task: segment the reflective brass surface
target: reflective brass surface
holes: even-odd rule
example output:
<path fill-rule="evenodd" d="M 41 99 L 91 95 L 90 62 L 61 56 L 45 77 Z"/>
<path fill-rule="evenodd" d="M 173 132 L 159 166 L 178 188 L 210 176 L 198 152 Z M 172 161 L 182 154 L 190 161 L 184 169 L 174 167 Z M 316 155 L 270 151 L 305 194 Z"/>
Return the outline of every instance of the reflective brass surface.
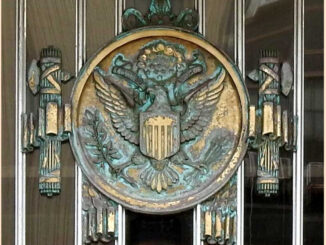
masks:
<path fill-rule="evenodd" d="M 250 106 L 249 109 L 249 137 L 255 137 L 256 133 L 256 110 L 255 106 Z"/>
<path fill-rule="evenodd" d="M 57 103 L 53 102 L 49 102 L 46 107 L 46 134 L 49 135 L 57 135 L 58 131 L 58 107 Z"/>
<path fill-rule="evenodd" d="M 73 134 L 70 139 L 75 157 L 92 184 L 108 197 L 133 210 L 149 213 L 164 213 L 175 212 L 189 208 L 205 199 L 220 189 L 234 173 L 246 150 L 246 144 L 248 121 L 248 106 L 247 93 L 237 69 L 222 53 L 203 39 L 192 33 L 170 28 L 143 28 L 119 36 L 90 59 L 79 75 L 73 91 L 72 100 L 72 126 Z"/>

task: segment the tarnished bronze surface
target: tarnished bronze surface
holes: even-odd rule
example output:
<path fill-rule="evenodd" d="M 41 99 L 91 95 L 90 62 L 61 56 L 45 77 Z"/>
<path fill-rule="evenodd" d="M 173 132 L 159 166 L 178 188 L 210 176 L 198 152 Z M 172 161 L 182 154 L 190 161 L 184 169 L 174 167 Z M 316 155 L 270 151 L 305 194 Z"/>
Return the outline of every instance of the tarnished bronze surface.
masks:
<path fill-rule="evenodd" d="M 82 238 L 83 244 L 92 244 L 98 242 L 107 243 L 117 238 L 118 234 L 117 228 L 118 218 L 118 208 L 116 203 L 105 197 L 100 193 L 83 177 L 82 192 L 82 198 L 83 196 L 82 205 L 82 223 L 83 233 Z"/>
<path fill-rule="evenodd" d="M 164 213 L 175 212 L 189 208 L 217 192 L 230 178 L 240 163 L 246 150 L 246 144 L 248 120 L 248 102 L 247 93 L 240 75 L 232 62 L 208 42 L 195 34 L 171 28 L 143 28 L 120 36 L 106 46 L 90 59 L 80 73 L 72 93 L 72 131 L 71 143 L 76 159 L 91 182 L 104 194 L 132 210 L 149 213 Z"/>
<path fill-rule="evenodd" d="M 285 109 L 282 113 L 280 91 L 286 96 L 292 88 L 293 76 L 289 64 L 285 61 L 282 66 L 278 57 L 278 52 L 274 50 L 262 50 L 261 53 L 259 68 L 252 71 L 247 76 L 252 80 L 259 83 L 259 94 L 257 106 L 250 106 L 249 125 L 249 145 L 253 148 L 259 151 L 258 157 L 257 186 L 258 193 L 264 194 L 266 196 L 277 193 L 279 188 L 279 181 L 280 149 L 283 145 L 286 150 L 295 150 L 296 139 L 295 134 L 296 131 L 295 126 L 296 118 L 291 118 L 289 122 L 288 113 Z M 293 134 L 289 136 L 289 131 Z"/>
<path fill-rule="evenodd" d="M 221 189 L 214 195 L 200 204 L 201 212 L 201 223 L 203 224 L 201 227 L 201 234 L 202 240 L 207 241 L 207 244 L 237 244 L 237 233 L 236 229 L 237 225 L 237 185 L 236 180 L 237 178 L 236 173 L 222 189 Z"/>
<path fill-rule="evenodd" d="M 35 59 L 31 63 L 28 74 L 28 85 L 32 93 L 35 95 L 39 92 L 38 124 L 34 125 L 34 113 L 22 114 L 23 126 L 23 139 L 22 144 L 23 152 L 32 152 L 36 146 L 40 148 L 39 169 L 39 187 L 40 193 L 49 196 L 55 195 L 61 193 L 61 142 L 68 140 L 68 136 L 71 131 L 71 106 L 67 104 L 63 104 L 62 97 L 62 83 L 68 82 L 71 78 L 70 74 L 62 70 L 61 65 L 61 51 L 52 46 L 42 49 L 39 62 Z"/>

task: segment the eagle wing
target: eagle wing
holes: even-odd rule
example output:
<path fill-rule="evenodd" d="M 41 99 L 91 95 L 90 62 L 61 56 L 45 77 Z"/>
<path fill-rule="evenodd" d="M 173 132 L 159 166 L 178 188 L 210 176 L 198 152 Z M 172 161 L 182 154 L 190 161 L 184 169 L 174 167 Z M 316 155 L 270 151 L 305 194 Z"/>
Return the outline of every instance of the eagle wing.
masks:
<path fill-rule="evenodd" d="M 225 77 L 225 70 L 223 69 L 219 76 L 209 80 L 198 90 L 193 94 L 189 101 L 187 105 L 187 110 L 185 114 L 181 118 L 181 143 L 192 140 L 202 133 L 203 129 L 207 126 L 211 119 L 211 117 L 217 102 L 218 102 L 224 86 L 223 82 Z"/>
<path fill-rule="evenodd" d="M 139 144 L 139 116 L 128 104 L 125 98 L 118 88 L 111 83 L 106 78 L 106 83 L 98 71 L 94 71 L 94 77 L 95 83 L 96 93 L 99 99 L 109 113 L 111 118 L 112 124 L 116 131 L 125 139 L 134 144 Z"/>

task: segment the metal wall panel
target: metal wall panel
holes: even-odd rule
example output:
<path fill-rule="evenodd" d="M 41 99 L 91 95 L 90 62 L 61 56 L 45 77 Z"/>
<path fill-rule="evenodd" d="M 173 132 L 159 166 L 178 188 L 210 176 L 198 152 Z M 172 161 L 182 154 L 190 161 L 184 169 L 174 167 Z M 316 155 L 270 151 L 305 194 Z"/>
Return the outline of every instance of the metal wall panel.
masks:
<path fill-rule="evenodd" d="M 2 135 L 1 142 L 2 146 L 1 173 L 2 174 L 1 178 L 2 198 L 1 197 L 2 207 L 2 233 L 1 238 L 2 244 L 12 245 L 15 241 L 15 175 L 15 97 L 15 71 L 16 67 L 15 58 L 16 47 L 15 49 L 16 37 L 15 31 L 16 23 L 16 19 L 15 15 L 16 9 L 16 1 L 3 1 L 2 4 L 2 40 L 2 75 L 1 79 L 2 87 L 1 99 L 2 107 L 2 114 L 1 129 Z"/>
<path fill-rule="evenodd" d="M 90 1 L 86 1 L 86 56 L 88 60 L 96 51 L 102 47 L 107 43 L 114 38 L 115 22 L 115 0 L 94 0 Z"/>
<path fill-rule="evenodd" d="M 72 244 L 74 240 L 74 159 L 68 141 L 62 145 L 61 172 L 62 189 L 60 195 L 49 198 L 40 195 L 38 191 L 38 174 L 39 150 L 27 155 L 26 182 L 27 189 L 26 196 L 26 244 Z M 75 69 L 75 0 L 58 1 L 44 0 L 46 1 L 27 0 L 27 28 L 26 37 L 27 67 L 33 58 L 39 58 L 39 54 L 42 48 L 52 45 L 62 50 L 63 69 L 73 74 Z M 38 107 L 38 98 L 32 96 L 29 90 L 27 90 L 27 111 L 35 111 Z M 63 85 L 63 102 L 68 103 L 73 84 L 73 80 Z"/>
<path fill-rule="evenodd" d="M 234 37 L 235 26 L 234 19 L 234 11 L 235 1 L 231 0 L 206 0 L 205 13 L 205 37 L 218 48 L 228 55 L 234 61 L 234 43 L 235 45 Z"/>

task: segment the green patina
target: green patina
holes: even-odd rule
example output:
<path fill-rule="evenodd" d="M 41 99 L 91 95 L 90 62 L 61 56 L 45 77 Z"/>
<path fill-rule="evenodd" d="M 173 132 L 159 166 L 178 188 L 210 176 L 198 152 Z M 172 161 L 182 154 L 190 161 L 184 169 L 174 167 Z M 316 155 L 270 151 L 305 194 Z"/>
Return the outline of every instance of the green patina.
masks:
<path fill-rule="evenodd" d="M 72 77 L 61 69 L 61 51 L 51 46 L 42 49 L 39 62 L 33 60 L 29 70 L 29 79 L 28 81 L 31 91 L 35 94 L 39 93 L 38 125 L 37 129 L 28 129 L 35 132 L 28 132 L 36 136 L 32 147 L 40 147 L 39 166 L 39 189 L 40 193 L 49 196 L 61 193 L 61 142 L 68 140 L 70 131 L 65 129 L 63 124 L 64 120 L 63 118 L 65 114 L 64 110 L 64 106 L 62 102 L 62 90 L 61 92 L 62 82 L 68 81 Z M 34 149 L 32 148 L 26 151 L 30 151 Z"/>
<path fill-rule="evenodd" d="M 136 28 L 144 26 L 155 25 L 171 25 L 191 30 L 196 31 L 198 27 L 198 14 L 194 10 L 190 9 L 186 9 L 180 12 L 177 16 L 173 14 L 171 5 L 170 0 L 152 0 L 149 7 L 148 13 L 144 15 L 138 10 L 134 8 L 128 8 L 123 14 L 123 30 L 126 31 Z"/>
<path fill-rule="evenodd" d="M 207 71 L 205 59 L 199 50 L 193 51 L 192 55 L 187 59 L 185 46 L 161 40 L 156 40 L 145 44 L 139 52 L 134 62 L 122 54 L 118 54 L 113 58 L 111 67 L 106 71 L 97 66 L 94 72 L 95 85 L 99 99 L 105 106 L 110 115 L 113 127 L 116 131 L 125 141 L 121 144 L 105 131 L 105 120 L 95 108 L 86 110 L 84 120 L 84 134 L 88 153 L 94 161 L 103 176 L 114 176 L 132 187 L 146 186 L 158 192 L 162 198 L 166 195 L 162 190 L 166 190 L 169 186 L 183 186 L 183 188 L 190 189 L 205 182 L 210 176 L 209 165 L 224 158 L 230 150 L 234 141 L 234 135 L 226 130 L 221 129 L 217 132 L 213 131 L 207 139 L 203 152 L 197 160 L 188 154 L 188 148 L 192 146 L 201 135 L 211 117 L 223 87 L 224 68 L 219 64 L 209 76 L 203 76 Z M 144 141 L 139 130 L 147 118 L 153 118 L 157 116 L 162 116 L 176 120 L 175 142 L 172 147 L 173 153 L 161 160 L 147 154 Z M 133 178 L 127 174 L 129 168 L 141 168 L 139 180 Z M 160 187 L 155 186 L 155 179 L 162 175 L 166 179 L 167 185 Z M 208 98 L 198 103 L 197 99 L 200 94 Z M 202 76 L 194 84 L 188 81 L 200 75 Z M 178 165 L 185 170 L 181 174 L 175 170 Z M 126 152 L 121 151 L 125 146 Z M 116 148 L 112 149 L 113 144 Z"/>

